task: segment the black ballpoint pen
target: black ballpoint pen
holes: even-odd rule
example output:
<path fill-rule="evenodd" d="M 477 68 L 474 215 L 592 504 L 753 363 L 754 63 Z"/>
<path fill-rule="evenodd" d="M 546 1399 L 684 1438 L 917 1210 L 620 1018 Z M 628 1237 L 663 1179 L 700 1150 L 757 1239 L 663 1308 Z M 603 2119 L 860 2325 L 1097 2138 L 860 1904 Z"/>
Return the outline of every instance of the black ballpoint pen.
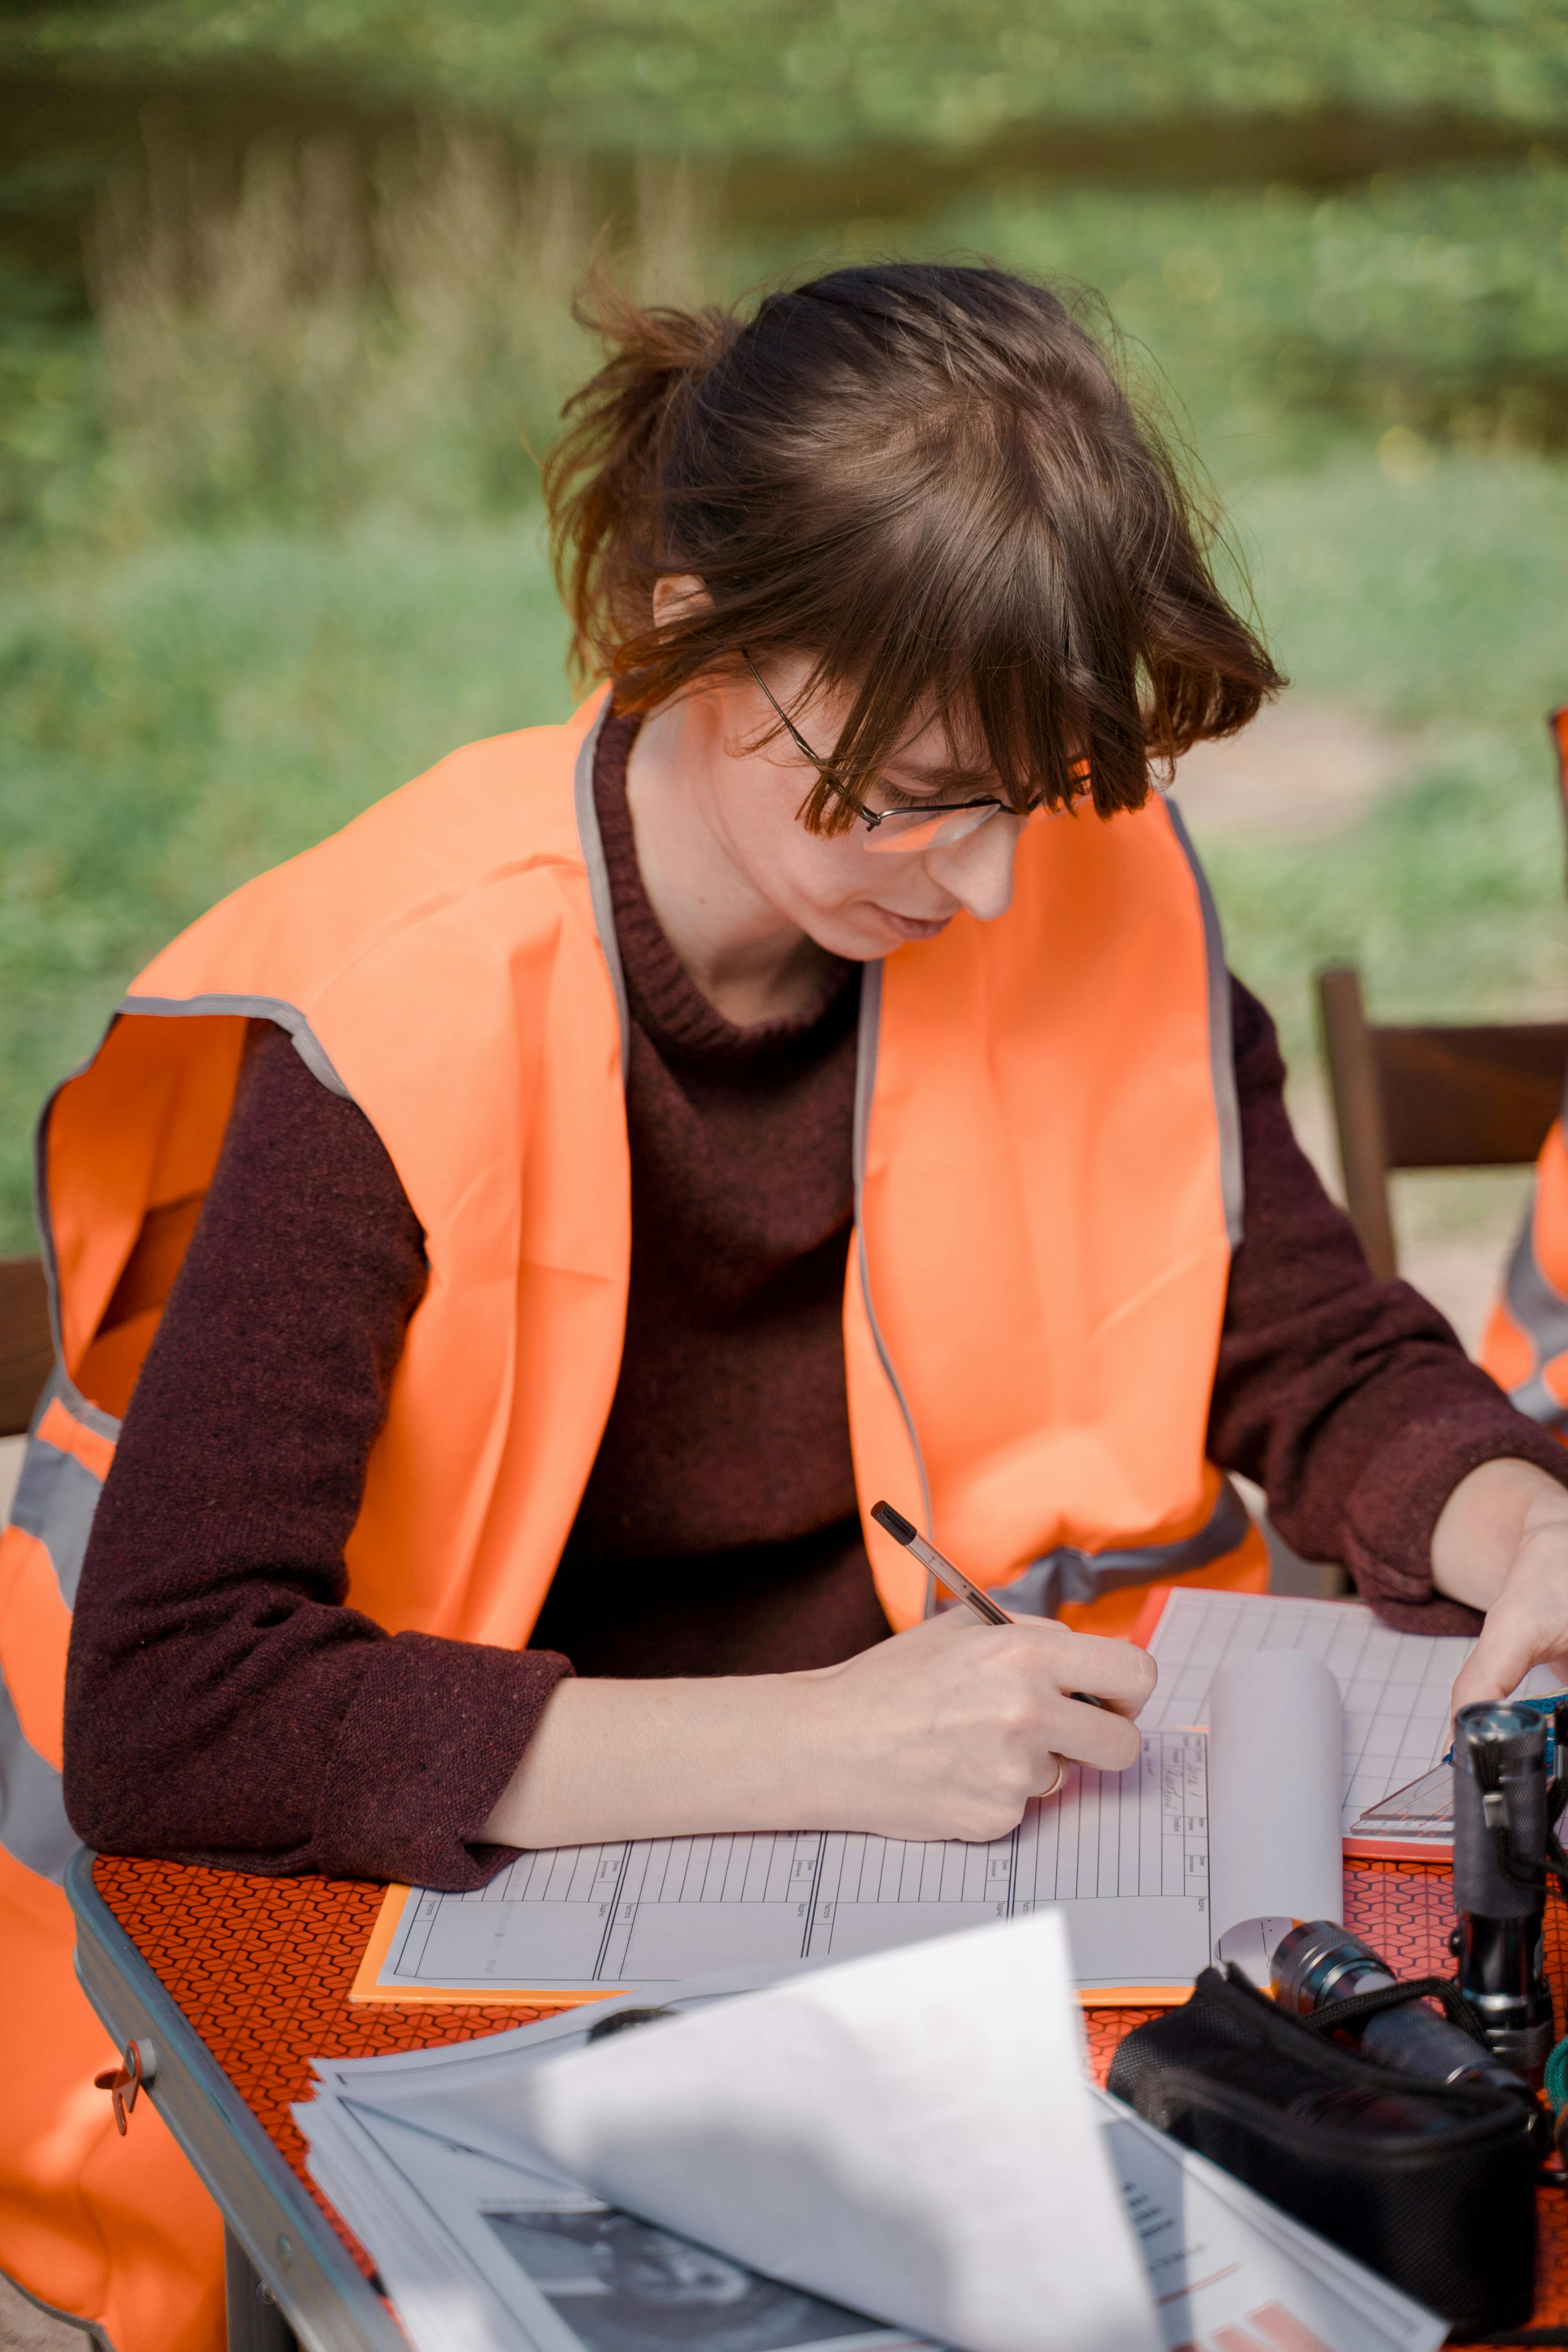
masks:
<path fill-rule="evenodd" d="M 988 1594 L 956 1568 L 886 1501 L 880 1501 L 871 1507 L 871 1518 L 911 1554 L 945 1590 L 965 1604 L 984 1622 L 1002 1626 L 1015 1622 Z"/>
<path fill-rule="evenodd" d="M 920 1534 L 915 1527 L 884 1500 L 871 1507 L 871 1518 L 912 1555 L 944 1589 L 967 1606 L 984 1623 L 1005 1626 L 1016 1622 L 982 1588 L 975 1584 Z M 1101 1708 L 1104 1702 L 1089 1693 L 1074 1691 L 1067 1695 L 1080 1703 Z"/>

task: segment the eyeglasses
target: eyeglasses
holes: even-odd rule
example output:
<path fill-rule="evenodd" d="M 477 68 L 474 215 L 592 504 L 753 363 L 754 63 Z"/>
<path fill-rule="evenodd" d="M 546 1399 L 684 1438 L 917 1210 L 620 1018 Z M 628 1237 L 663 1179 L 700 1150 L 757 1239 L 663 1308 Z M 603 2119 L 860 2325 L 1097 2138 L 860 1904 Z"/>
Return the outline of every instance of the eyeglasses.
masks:
<path fill-rule="evenodd" d="M 867 829 L 866 849 L 879 854 L 910 855 L 957 843 L 972 835 L 1007 807 L 993 795 L 974 800 L 928 804 L 910 809 L 875 810 L 855 804 L 855 813 Z M 742 657 L 795 746 L 841 799 L 849 798 L 826 764 L 811 749 L 776 699 L 749 654 L 742 647 Z"/>

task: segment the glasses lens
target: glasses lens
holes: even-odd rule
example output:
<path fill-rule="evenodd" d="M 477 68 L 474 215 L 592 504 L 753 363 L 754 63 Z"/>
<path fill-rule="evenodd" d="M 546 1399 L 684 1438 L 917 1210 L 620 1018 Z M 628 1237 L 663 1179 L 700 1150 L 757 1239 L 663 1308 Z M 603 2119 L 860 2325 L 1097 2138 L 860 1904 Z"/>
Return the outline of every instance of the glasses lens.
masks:
<path fill-rule="evenodd" d="M 976 807 L 926 814 L 918 810 L 891 812 L 867 835 L 866 846 L 875 854 L 911 855 L 951 845 L 966 838 L 999 813 L 1000 803 L 990 802 Z"/>

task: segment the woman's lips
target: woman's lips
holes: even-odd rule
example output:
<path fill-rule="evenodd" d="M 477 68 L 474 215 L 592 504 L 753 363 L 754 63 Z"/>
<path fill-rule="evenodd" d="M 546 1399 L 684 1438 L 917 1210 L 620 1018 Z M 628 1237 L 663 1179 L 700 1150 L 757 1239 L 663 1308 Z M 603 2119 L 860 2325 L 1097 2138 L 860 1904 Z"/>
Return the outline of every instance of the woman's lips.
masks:
<path fill-rule="evenodd" d="M 922 919 L 901 914 L 878 905 L 875 911 L 899 939 L 910 942 L 930 939 L 940 933 L 952 919 L 951 916 Z"/>

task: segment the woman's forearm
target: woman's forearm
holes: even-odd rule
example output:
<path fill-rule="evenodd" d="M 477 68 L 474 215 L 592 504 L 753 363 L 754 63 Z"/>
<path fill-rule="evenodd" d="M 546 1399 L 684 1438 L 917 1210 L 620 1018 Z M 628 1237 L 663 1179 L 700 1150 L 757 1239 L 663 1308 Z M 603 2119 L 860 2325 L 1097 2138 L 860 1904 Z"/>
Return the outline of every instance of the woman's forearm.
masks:
<path fill-rule="evenodd" d="M 482 1842 L 530 1849 L 604 1840 L 779 1827 L 814 1822 L 812 1675 L 785 1675 L 644 1680 L 573 1679 L 558 1685 L 516 1769 L 479 1836 Z"/>
<path fill-rule="evenodd" d="M 954 1612 L 889 1639 L 837 1666 L 784 1675 L 649 1681 L 573 1680 L 557 1687 L 521 1759 L 475 1841 L 525 1847 L 724 1831 L 811 1829 L 869 1831 L 896 1838 L 989 1840 L 1013 1828 L 1029 1799 L 1059 1784 L 1061 1757 L 1120 1770 L 1140 1752 L 1133 1719 L 1153 1687 L 1153 1665 L 1142 1650 L 1037 1620 L 997 1629 Z M 1093 1692 L 1104 1707 L 1085 1706 L 1073 1693 Z"/>

